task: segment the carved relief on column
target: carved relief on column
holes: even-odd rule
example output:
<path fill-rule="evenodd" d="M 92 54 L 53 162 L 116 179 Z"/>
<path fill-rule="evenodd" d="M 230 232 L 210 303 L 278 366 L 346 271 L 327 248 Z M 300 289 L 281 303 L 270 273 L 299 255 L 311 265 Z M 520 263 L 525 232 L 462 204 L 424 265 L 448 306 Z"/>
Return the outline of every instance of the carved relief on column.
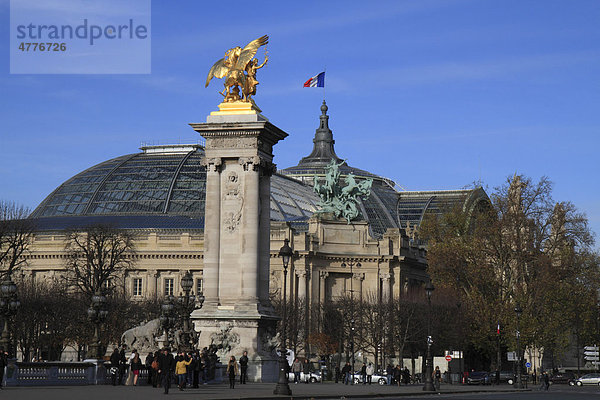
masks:
<path fill-rule="evenodd" d="M 236 171 L 229 171 L 225 178 L 225 185 L 222 196 L 223 212 L 223 225 L 228 233 L 234 233 L 237 229 L 241 221 L 244 199 L 241 194 L 240 179 Z"/>
<path fill-rule="evenodd" d="M 388 272 L 380 271 L 379 274 L 379 278 L 381 279 L 382 295 L 382 300 L 384 301 L 389 300 L 390 294 L 390 286 L 391 274 Z"/>

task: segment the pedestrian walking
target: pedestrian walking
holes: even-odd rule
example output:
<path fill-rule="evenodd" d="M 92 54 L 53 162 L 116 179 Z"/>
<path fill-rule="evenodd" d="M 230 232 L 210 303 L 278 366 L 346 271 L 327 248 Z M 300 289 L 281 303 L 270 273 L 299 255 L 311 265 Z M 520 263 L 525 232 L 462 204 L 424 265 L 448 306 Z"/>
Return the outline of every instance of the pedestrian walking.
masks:
<path fill-rule="evenodd" d="M 366 368 L 366 375 L 367 379 L 366 380 L 369 385 L 373 384 L 372 383 L 372 377 L 374 373 L 374 367 L 372 363 L 369 363 L 367 367 Z"/>
<path fill-rule="evenodd" d="M 154 360 L 154 355 L 152 352 L 148 352 L 150 353 L 146 356 L 144 363 L 144 365 L 147 371 L 147 383 L 148 385 L 152 385 L 153 378 L 152 377 L 153 373 L 152 364 Z"/>
<path fill-rule="evenodd" d="M 391 385 L 393 377 L 393 366 L 390 364 L 389 363 L 386 367 L 386 375 L 387 385 Z"/>
<path fill-rule="evenodd" d="M 229 377 L 230 389 L 234 389 L 236 376 L 238 373 L 238 365 L 236 361 L 235 356 L 231 356 L 226 371 Z"/>
<path fill-rule="evenodd" d="M 367 377 L 366 368 L 366 364 L 363 364 L 361 368 L 360 373 L 363 384 L 364 386 L 366 383 Z"/>
<path fill-rule="evenodd" d="M 159 358 L 159 366 L 158 373 L 160 377 L 161 385 L 164 389 L 164 393 L 168 394 L 171 382 L 171 378 L 175 365 L 174 357 L 170 352 L 168 348 L 164 348 Z"/>
<path fill-rule="evenodd" d="M 131 368 L 131 372 L 133 376 L 133 383 L 132 381 L 133 386 L 137 386 L 139 375 L 142 365 L 138 352 L 134 352 L 134 358 L 132 359 L 130 364 Z"/>
<path fill-rule="evenodd" d="M 342 370 L 342 373 L 344 377 L 344 384 L 348 385 L 351 379 L 351 367 L 349 362 L 346 362 L 346 363 Z"/>
<path fill-rule="evenodd" d="M 435 370 L 433 371 L 432 376 L 434 383 L 434 387 L 438 390 L 440 389 L 441 379 L 441 372 L 439 368 L 439 366 L 436 366 Z"/>
<path fill-rule="evenodd" d="M 179 353 L 175 368 L 175 373 L 177 377 L 178 383 L 178 387 L 180 391 L 184 391 L 183 390 L 186 384 L 187 372 L 187 366 L 191 364 L 192 360 L 190 359 L 186 359 L 185 353 Z"/>
<path fill-rule="evenodd" d="M 297 357 L 292 364 L 292 371 L 294 374 L 294 383 L 297 384 L 300 380 L 300 378 L 302 370 L 302 364 Z"/>
<path fill-rule="evenodd" d="M 409 385 L 410 384 L 411 376 L 409 371 L 407 367 L 405 367 L 401 374 L 404 381 L 405 385 Z"/>
<path fill-rule="evenodd" d="M 549 376 L 547 372 L 548 371 L 543 371 L 540 377 L 540 380 L 541 384 L 539 390 L 543 390 L 548 391 L 549 389 Z"/>
<path fill-rule="evenodd" d="M 249 360 L 247 355 L 247 351 L 244 351 L 242 357 L 241 356 L 239 360 L 240 368 L 240 384 L 246 384 L 247 378 L 247 374 L 248 364 Z"/>
<path fill-rule="evenodd" d="M 113 386 L 116 386 L 119 373 L 120 356 L 118 348 L 114 348 L 113 352 L 110 357 L 110 361 L 111 365 L 110 372 Z"/>
<path fill-rule="evenodd" d="M 305 359 L 302 365 L 303 369 L 304 379 L 305 383 L 308 384 L 310 380 L 310 376 L 312 371 L 312 366 L 308 359 Z"/>
<path fill-rule="evenodd" d="M 4 347 L 0 347 L 0 389 L 4 389 L 2 385 L 4 376 L 4 371 L 8 364 L 8 353 L 4 351 Z"/>
<path fill-rule="evenodd" d="M 123 379 L 126 373 L 127 367 L 127 359 L 125 353 L 126 345 L 122 345 L 121 349 L 119 353 L 119 362 L 118 366 L 119 370 L 118 383 L 119 385 L 123 385 Z"/>
<path fill-rule="evenodd" d="M 399 388 L 401 386 L 402 378 L 402 370 L 400 365 L 398 364 L 394 370 L 394 378 L 396 381 Z"/>

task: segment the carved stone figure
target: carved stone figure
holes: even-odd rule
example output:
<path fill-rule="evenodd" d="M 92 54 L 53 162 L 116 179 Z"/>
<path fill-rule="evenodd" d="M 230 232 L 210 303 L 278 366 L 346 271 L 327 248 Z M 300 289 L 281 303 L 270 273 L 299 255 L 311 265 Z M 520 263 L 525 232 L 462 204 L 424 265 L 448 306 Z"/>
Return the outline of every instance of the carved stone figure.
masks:
<path fill-rule="evenodd" d="M 159 319 L 155 319 L 130 329 L 124 332 L 121 337 L 121 343 L 125 344 L 129 348 L 135 348 L 140 352 L 157 350 L 156 337 L 161 335 L 161 327 Z"/>
<path fill-rule="evenodd" d="M 216 332 L 211 335 L 211 344 L 216 345 L 219 349 L 219 356 L 222 357 L 233 349 L 239 344 L 240 340 L 239 335 L 236 333 L 232 332 L 233 327 L 232 323 L 224 322 L 220 324 L 220 330 Z"/>

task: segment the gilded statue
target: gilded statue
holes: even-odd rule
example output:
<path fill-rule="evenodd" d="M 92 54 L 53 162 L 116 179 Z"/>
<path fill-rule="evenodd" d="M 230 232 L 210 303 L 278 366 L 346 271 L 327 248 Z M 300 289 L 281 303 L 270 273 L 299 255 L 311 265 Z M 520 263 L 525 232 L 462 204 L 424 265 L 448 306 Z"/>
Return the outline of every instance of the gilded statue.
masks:
<path fill-rule="evenodd" d="M 265 49 L 265 58 L 261 65 L 255 57 L 258 49 L 268 43 L 268 36 L 264 35 L 246 45 L 243 49 L 238 46 L 228 50 L 223 58 L 214 63 L 209 72 L 206 82 L 205 87 L 207 87 L 213 77 L 221 79 L 225 78 L 224 84 L 225 88 L 221 93 L 224 97 L 224 102 L 233 102 L 238 101 L 249 102 L 253 102 L 251 97 L 256 94 L 256 87 L 259 83 L 256 78 L 257 70 L 266 65 L 268 58 Z"/>

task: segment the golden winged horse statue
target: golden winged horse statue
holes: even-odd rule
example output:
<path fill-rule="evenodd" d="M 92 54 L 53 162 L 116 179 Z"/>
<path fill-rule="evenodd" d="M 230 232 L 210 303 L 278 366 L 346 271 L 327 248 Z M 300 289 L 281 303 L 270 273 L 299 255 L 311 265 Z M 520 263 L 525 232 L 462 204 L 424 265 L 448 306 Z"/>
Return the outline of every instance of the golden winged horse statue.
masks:
<path fill-rule="evenodd" d="M 205 86 L 207 87 L 213 77 L 221 79 L 225 78 L 224 84 L 225 88 L 221 93 L 225 98 L 225 102 L 241 101 L 248 102 L 253 102 L 251 96 L 255 94 L 258 83 L 256 79 L 256 72 L 267 63 L 268 57 L 265 51 L 265 59 L 263 63 L 259 65 L 258 60 L 254 58 L 259 48 L 268 43 L 268 36 L 265 35 L 247 44 L 243 49 L 238 46 L 228 50 L 223 58 L 214 63 L 209 71 Z M 240 87 L 242 91 L 242 96 L 240 96 Z"/>

